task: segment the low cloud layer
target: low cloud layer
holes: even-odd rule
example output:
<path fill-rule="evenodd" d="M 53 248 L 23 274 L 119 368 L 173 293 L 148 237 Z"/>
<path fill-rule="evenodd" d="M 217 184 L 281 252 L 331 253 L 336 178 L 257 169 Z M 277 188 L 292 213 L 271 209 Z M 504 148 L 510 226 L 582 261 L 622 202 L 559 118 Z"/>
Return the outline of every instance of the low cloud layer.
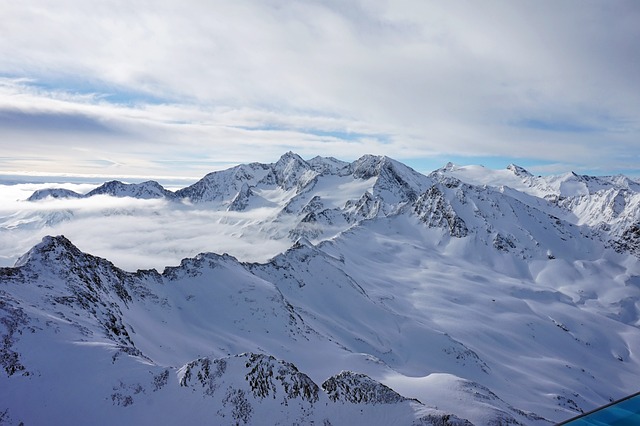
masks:
<path fill-rule="evenodd" d="M 144 200 L 96 196 L 86 199 L 49 199 L 36 202 L 23 201 L 35 190 L 53 186 L 49 184 L 23 184 L 19 185 L 0 185 L 0 266 L 12 266 L 18 258 L 36 244 L 46 235 L 64 235 L 70 239 L 82 250 L 110 260 L 118 266 L 128 270 L 155 268 L 162 271 L 165 266 L 176 265 L 185 257 L 191 257 L 201 252 L 229 253 L 245 261 L 264 261 L 285 250 L 292 244 L 280 228 L 264 227 L 258 220 L 268 216 L 270 212 L 258 209 L 250 212 L 218 212 L 200 207 L 162 200 Z M 60 186 L 83 193 L 91 189 L 96 185 L 66 184 Z M 287 229 L 288 224 L 282 222 L 282 229 Z"/>
<path fill-rule="evenodd" d="M 566 163 L 576 170 L 624 171 L 636 169 L 640 154 L 640 80 L 636 77 L 640 61 L 640 5 L 632 0 L 607 3 L 577 1 L 541 2 L 383 1 L 190 1 L 184 2 L 114 1 L 99 4 L 68 0 L 54 4 L 41 0 L 25 3 L 5 2 L 0 7 L 6 37 L 0 38 L 0 130 L 3 134 L 0 172 L 25 170 L 59 172 L 72 169 L 77 173 L 198 175 L 236 163 L 252 161 L 272 162 L 288 149 L 306 156 L 329 155 L 349 160 L 366 153 L 385 154 L 406 161 L 440 161 L 448 157 L 501 157 L 547 164 Z"/>

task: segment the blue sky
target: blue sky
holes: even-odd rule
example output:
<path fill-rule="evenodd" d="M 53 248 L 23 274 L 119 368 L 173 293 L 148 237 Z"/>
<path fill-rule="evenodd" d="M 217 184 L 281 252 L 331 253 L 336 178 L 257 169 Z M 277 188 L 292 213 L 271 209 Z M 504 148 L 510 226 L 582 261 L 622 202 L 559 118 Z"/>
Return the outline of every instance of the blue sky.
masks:
<path fill-rule="evenodd" d="M 35 1 L 0 3 L 0 30 L 0 174 L 35 173 L 124 176 L 197 176 L 242 162 L 272 162 L 289 149 L 308 159 L 318 154 L 351 161 L 367 153 L 390 156 L 426 173 L 449 162 L 502 168 L 514 162 L 536 173 L 640 174 L 640 3 L 636 1 L 491 1 L 485 2 L 418 0 L 323 1 L 315 0 L 163 1 Z"/>

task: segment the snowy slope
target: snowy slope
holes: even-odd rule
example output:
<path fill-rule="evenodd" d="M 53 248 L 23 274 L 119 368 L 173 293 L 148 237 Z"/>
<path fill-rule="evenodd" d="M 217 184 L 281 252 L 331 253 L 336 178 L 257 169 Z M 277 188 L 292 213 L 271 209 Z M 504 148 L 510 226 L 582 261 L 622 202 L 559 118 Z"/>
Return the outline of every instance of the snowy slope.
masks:
<path fill-rule="evenodd" d="M 266 264 L 242 264 L 228 256 L 205 254 L 159 273 L 153 271 L 123 272 L 104 260 L 83 254 L 64 238 L 48 238 L 19 261 L 17 267 L 2 270 L 5 320 L 7 327 L 3 360 L 14 360 L 4 365 L 8 380 L 39 374 L 34 387 L 47 380 L 47 360 L 32 359 L 33 339 L 40 333 L 70 336 L 51 345 L 55 352 L 61 344 L 87 345 L 108 352 L 102 357 L 115 363 L 133 356 L 149 378 L 206 356 L 216 359 L 243 352 L 267 353 L 292 362 L 318 384 L 339 370 L 363 372 L 405 395 L 483 425 L 497 419 L 546 424 L 539 416 L 557 420 L 630 390 L 638 381 L 637 329 L 616 319 L 614 306 L 593 306 L 565 295 L 544 274 L 575 274 L 584 262 L 562 268 L 537 266 L 536 279 L 503 275 L 488 267 L 482 270 L 457 256 L 435 255 L 438 235 L 446 237 L 444 230 L 423 227 L 420 236 L 415 233 L 419 221 L 410 214 L 366 224 L 318 249 L 304 242 Z M 145 400 L 135 380 L 129 382 L 112 368 L 115 395 L 107 406 L 129 406 L 131 400 Z M 595 285 L 593 277 L 573 278 L 576 286 Z M 635 281 L 608 286 L 613 293 Z M 422 412 L 420 407 L 406 411 L 412 419 Z M 594 300 L 616 297 L 607 293 L 592 296 Z M 464 406 L 451 405 L 451 399 L 465 401 Z M 400 271 L 413 271 L 410 276 L 396 274 Z M 390 239 L 388 228 L 399 232 Z M 302 415 L 295 410 L 281 416 Z M 141 387 L 152 386 L 149 379 Z"/>
<path fill-rule="evenodd" d="M 382 221 L 370 222 L 346 238 L 323 244 L 322 249 L 330 254 L 351 253 L 345 260 L 344 271 L 351 276 L 367 277 L 367 291 L 372 299 L 420 323 L 435 323 L 433 327 L 446 331 L 449 336 L 465 345 L 471 352 L 458 358 L 465 364 L 465 373 L 455 372 L 453 365 L 441 370 L 430 370 L 434 360 L 414 364 L 404 354 L 402 366 L 414 368 L 401 371 L 408 377 L 394 377 L 387 383 L 402 394 L 424 400 L 439 399 L 438 407 L 447 406 L 438 392 L 428 388 L 434 372 L 454 373 L 453 383 L 462 378 L 484 386 L 512 405 L 556 421 L 563 418 L 561 407 L 578 411 L 605 403 L 610 398 L 629 393 L 637 386 L 638 351 L 638 266 L 636 260 L 630 263 L 610 252 L 602 253 L 603 258 L 574 260 L 570 258 L 542 259 L 531 261 L 495 249 L 492 256 L 471 237 L 451 238 L 447 229 L 417 228 L 417 219 L 409 215 Z M 418 352 L 429 350 L 431 345 L 415 340 L 412 348 Z M 471 420 L 473 414 L 460 407 L 455 413 Z M 484 369 L 472 368 L 472 361 L 484 365 Z M 576 402 L 572 408 L 567 405 L 568 399 Z"/>
<path fill-rule="evenodd" d="M 404 397 L 363 374 L 344 372 L 327 378 L 321 387 L 294 365 L 263 353 L 280 352 L 303 358 L 308 365 L 327 362 L 321 355 L 312 353 L 312 347 L 336 358 L 356 357 L 356 365 L 369 362 L 313 329 L 272 283 L 260 279 L 232 258 L 210 254 L 187 260 L 180 266 L 168 269 L 161 275 L 154 271 L 123 272 L 105 260 L 82 253 L 64 237 L 48 238 L 20 259 L 15 268 L 1 269 L 2 283 L 3 346 L 2 351 L 2 397 L 5 420 L 42 424 L 50 421 L 107 424 L 151 416 L 163 425 L 209 418 L 217 422 L 261 424 L 327 422 L 327 424 L 436 424 L 446 418 L 453 424 L 466 424 L 449 414 Z M 263 354 L 225 355 L 242 352 L 247 348 Z M 52 403 L 36 411 L 32 409 L 46 399 Z M 335 368 L 341 364 L 327 364 L 322 369 Z"/>
<path fill-rule="evenodd" d="M 450 176 L 472 185 L 480 185 L 492 187 L 512 195 L 525 203 L 579 225 L 585 224 L 602 232 L 604 239 L 609 240 L 611 244 L 625 250 L 638 248 L 638 244 L 632 232 L 640 221 L 640 183 L 621 175 L 613 176 L 596 176 L 578 175 L 572 172 L 553 176 L 534 176 L 519 166 L 511 165 L 502 171 L 489 170 L 481 166 L 464 166 L 460 167 L 450 164 L 434 172 L 432 176 Z"/>
<path fill-rule="evenodd" d="M 640 229 L 638 184 L 623 177 L 591 177 L 572 174 L 537 178 L 514 164 L 499 172 L 476 166 L 447 165 L 426 177 L 390 158 L 365 155 L 352 163 L 319 157 L 306 161 L 290 152 L 271 164 L 251 164 L 209 174 L 196 184 L 168 195 L 155 183 L 126 186 L 108 182 L 100 194 L 71 200 L 44 198 L 1 218 L 0 238 L 15 241 L 58 230 L 90 229 L 83 223 L 91 217 L 91 236 L 100 236 L 101 223 L 107 234 L 101 239 L 45 237 L 12 267 L 0 268 L 0 331 L 3 335 L 0 418 L 10 424 L 46 423 L 45 419 L 71 419 L 73 423 L 135 423 L 152 416 L 159 424 L 202 423 L 206 418 L 222 424 L 323 424 L 551 424 L 636 391 L 640 373 Z M 143 250 L 157 249 L 163 272 L 150 269 L 127 272 L 104 259 L 81 252 L 73 243 L 82 239 L 82 248 L 98 254 L 107 240 L 114 243 L 108 258 L 147 268 L 135 255 L 136 225 L 145 236 Z M 174 258 L 195 241 L 236 256 L 206 252 Z M 113 229 L 122 229 L 132 248 L 113 235 Z M 61 214 L 59 221 L 44 222 L 52 213 Z"/>
<path fill-rule="evenodd" d="M 504 170 L 492 170 L 478 165 L 466 166 L 459 166 L 449 163 L 444 167 L 433 172 L 435 173 L 455 177 L 469 184 L 495 186 L 509 186 L 515 189 L 541 198 L 562 197 L 570 197 L 595 193 L 603 189 L 616 188 L 629 189 L 637 193 L 640 189 L 640 183 L 621 175 L 613 176 L 597 176 L 579 175 L 573 172 L 569 172 L 559 175 L 535 176 L 525 169 L 512 163 Z"/>

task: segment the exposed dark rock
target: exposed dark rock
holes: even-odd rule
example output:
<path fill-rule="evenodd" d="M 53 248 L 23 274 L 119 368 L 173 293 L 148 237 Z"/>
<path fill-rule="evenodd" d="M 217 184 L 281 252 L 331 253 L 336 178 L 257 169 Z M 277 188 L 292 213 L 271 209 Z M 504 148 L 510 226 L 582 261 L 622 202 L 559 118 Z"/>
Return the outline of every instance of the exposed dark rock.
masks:
<path fill-rule="evenodd" d="M 410 400 L 402 396 L 388 387 L 378 382 L 363 374 L 348 371 L 344 371 L 339 374 L 328 379 L 322 384 L 322 387 L 332 401 L 339 401 L 360 404 L 393 404 Z"/>
<path fill-rule="evenodd" d="M 434 228 L 446 228 L 452 237 L 461 238 L 468 235 L 469 231 L 464 220 L 459 217 L 440 189 L 435 185 L 431 187 L 422 195 L 418 199 L 413 205 L 413 210 L 418 217 L 429 227 Z"/>

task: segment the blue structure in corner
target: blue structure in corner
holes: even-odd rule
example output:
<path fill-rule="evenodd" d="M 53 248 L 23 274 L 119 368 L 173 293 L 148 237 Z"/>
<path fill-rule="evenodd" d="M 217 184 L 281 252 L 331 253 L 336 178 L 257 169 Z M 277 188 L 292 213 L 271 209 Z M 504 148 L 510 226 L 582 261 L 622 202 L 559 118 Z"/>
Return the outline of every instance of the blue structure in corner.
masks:
<path fill-rule="evenodd" d="M 640 392 L 639 392 L 590 412 L 568 420 L 558 424 L 557 426 L 640 426 Z"/>

